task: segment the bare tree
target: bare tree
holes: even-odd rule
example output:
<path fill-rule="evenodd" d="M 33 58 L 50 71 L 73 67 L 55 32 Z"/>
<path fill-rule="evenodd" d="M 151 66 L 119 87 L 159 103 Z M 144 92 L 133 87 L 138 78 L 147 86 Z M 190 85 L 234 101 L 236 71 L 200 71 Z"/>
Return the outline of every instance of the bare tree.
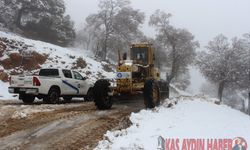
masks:
<path fill-rule="evenodd" d="M 248 64 L 250 60 L 249 58 L 249 49 L 247 45 L 246 40 L 244 39 L 233 38 L 231 44 L 225 36 L 221 34 L 216 37 L 211 41 L 207 45 L 208 52 L 204 52 L 199 53 L 199 57 L 197 59 L 197 63 L 200 68 L 203 75 L 208 79 L 213 82 L 218 84 L 218 97 L 222 102 L 223 91 L 225 87 L 232 88 L 245 88 L 250 85 L 247 77 L 249 74 L 248 70 L 250 66 L 246 64 Z"/>
<path fill-rule="evenodd" d="M 126 0 L 101 0 L 99 4 L 99 12 L 95 14 L 92 14 L 87 17 L 86 22 L 85 31 L 88 31 L 89 36 L 93 42 L 94 46 L 98 47 L 97 52 L 99 52 L 103 60 L 105 60 L 108 54 L 112 55 L 117 52 L 114 50 L 121 49 L 124 45 L 128 45 L 124 48 L 128 48 L 128 46 L 132 41 L 136 39 L 142 35 L 139 29 L 139 25 L 143 23 L 144 19 L 144 13 L 142 13 L 138 10 L 133 9 L 130 5 L 130 1 Z"/>
<path fill-rule="evenodd" d="M 37 39 L 52 43 L 62 45 L 60 46 L 65 46 L 69 44 L 75 39 L 75 35 L 74 24 L 69 15 L 65 15 L 66 7 L 65 9 L 65 4 L 63 0 L 22 0 L 0 0 L 0 23 L 6 28 L 12 31 L 20 33 L 30 38 Z"/>
<path fill-rule="evenodd" d="M 246 81 L 244 83 L 246 84 L 243 84 L 247 86 L 246 87 L 248 90 L 248 113 L 250 116 L 250 33 L 245 34 L 243 35 L 246 45 L 246 50 L 247 48 L 245 55 L 244 59 L 245 58 L 244 62 L 247 64 L 244 66 L 248 66 L 246 70 L 247 74 L 246 72 Z"/>
<path fill-rule="evenodd" d="M 100 41 L 100 36 L 101 32 L 99 28 L 95 26 L 91 25 L 91 19 L 88 18 L 87 17 L 85 26 L 78 31 L 77 30 L 76 42 L 80 47 L 81 45 L 84 49 L 88 50 L 99 51 L 99 46 L 98 42 Z M 91 18 L 90 15 L 89 17 Z"/>
<path fill-rule="evenodd" d="M 195 57 L 196 53 L 196 48 L 199 47 L 199 43 L 196 41 L 194 41 L 194 37 L 190 32 L 185 29 L 181 29 L 175 28 L 171 25 L 169 23 L 169 19 L 171 16 L 171 14 L 168 14 L 159 10 L 157 10 L 150 18 L 149 25 L 155 27 L 158 32 L 156 39 L 156 40 L 160 42 L 162 46 L 166 51 L 165 51 L 167 55 L 166 62 L 167 66 L 171 66 L 171 70 L 169 75 L 167 75 L 167 80 L 169 83 L 184 70 L 186 70 L 188 66 L 188 65 L 192 63 Z"/>

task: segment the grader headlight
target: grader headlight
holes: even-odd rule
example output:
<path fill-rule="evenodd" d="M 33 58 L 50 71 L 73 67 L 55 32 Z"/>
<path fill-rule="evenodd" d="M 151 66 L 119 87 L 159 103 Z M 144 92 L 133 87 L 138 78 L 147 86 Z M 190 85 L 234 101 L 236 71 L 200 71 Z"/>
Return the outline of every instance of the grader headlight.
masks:
<path fill-rule="evenodd" d="M 139 71 L 139 67 L 135 65 L 132 66 L 132 71 L 134 72 L 138 72 Z"/>

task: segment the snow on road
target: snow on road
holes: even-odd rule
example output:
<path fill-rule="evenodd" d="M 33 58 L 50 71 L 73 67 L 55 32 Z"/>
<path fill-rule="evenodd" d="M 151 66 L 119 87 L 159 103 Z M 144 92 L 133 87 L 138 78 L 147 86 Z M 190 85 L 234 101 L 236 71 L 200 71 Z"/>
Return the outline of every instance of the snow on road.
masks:
<path fill-rule="evenodd" d="M 100 141 L 98 145 L 95 149 L 97 150 L 110 149 L 140 149 L 153 150 L 158 148 L 158 137 L 160 136 L 166 139 L 177 139 L 175 138 L 184 139 L 210 139 L 208 138 L 217 139 L 233 139 L 237 137 L 242 137 L 250 144 L 250 117 L 236 110 L 230 108 L 224 105 L 217 105 L 212 102 L 215 100 L 203 97 L 180 97 L 178 104 L 170 108 L 167 107 L 165 102 L 162 106 L 153 110 L 142 110 L 138 113 L 133 113 L 130 118 L 132 122 L 132 126 L 127 129 L 112 132 L 108 131 L 104 136 L 104 140 Z"/>
<path fill-rule="evenodd" d="M 102 138 L 106 131 L 114 128 L 119 129 L 124 128 L 126 125 L 127 118 L 132 112 L 136 112 L 145 106 L 141 101 L 136 101 L 132 104 L 115 104 L 111 110 L 102 110 L 104 111 L 97 110 L 93 102 L 72 101 L 75 103 L 53 105 L 43 104 L 39 102 L 35 102 L 34 105 L 24 105 L 18 101 L 8 100 L 10 101 L 0 101 L 0 150 L 5 149 L 33 150 L 36 149 L 77 149 L 92 150 Z"/>

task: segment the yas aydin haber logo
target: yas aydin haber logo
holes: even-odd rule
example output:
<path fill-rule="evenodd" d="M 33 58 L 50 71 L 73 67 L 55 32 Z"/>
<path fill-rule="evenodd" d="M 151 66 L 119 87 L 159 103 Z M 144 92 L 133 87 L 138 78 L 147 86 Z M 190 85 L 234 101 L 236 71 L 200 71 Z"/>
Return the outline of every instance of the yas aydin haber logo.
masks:
<path fill-rule="evenodd" d="M 161 136 L 159 136 L 158 139 L 158 144 L 157 149 L 160 150 L 247 150 L 248 147 L 247 143 L 245 139 L 241 137 L 237 137 L 233 139 L 226 138 L 224 139 L 215 139 L 217 138 L 211 139 L 183 139 L 175 138 L 177 139 L 171 138 L 167 138 L 165 139 Z"/>

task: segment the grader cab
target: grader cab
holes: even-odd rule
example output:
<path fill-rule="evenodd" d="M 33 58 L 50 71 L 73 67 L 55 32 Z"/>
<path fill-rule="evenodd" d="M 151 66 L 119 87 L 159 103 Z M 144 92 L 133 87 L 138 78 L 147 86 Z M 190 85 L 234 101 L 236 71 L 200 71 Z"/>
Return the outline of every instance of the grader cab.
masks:
<path fill-rule="evenodd" d="M 98 109 L 110 109 L 113 103 L 112 99 L 114 96 L 119 98 L 119 96 L 124 95 L 132 97 L 138 95 L 143 95 L 144 101 L 146 108 L 153 108 L 159 105 L 161 100 L 167 98 L 169 95 L 169 90 L 167 82 L 161 80 L 160 75 L 159 69 L 154 66 L 155 58 L 154 49 L 152 44 L 144 43 L 139 44 L 135 44 L 131 45 L 130 52 L 130 59 L 128 59 L 126 54 L 123 55 L 122 60 L 119 55 L 119 57 L 116 75 L 116 86 L 112 88 L 109 81 L 104 79 L 98 80 L 95 84 L 93 88 L 93 95 L 94 101 Z"/>

